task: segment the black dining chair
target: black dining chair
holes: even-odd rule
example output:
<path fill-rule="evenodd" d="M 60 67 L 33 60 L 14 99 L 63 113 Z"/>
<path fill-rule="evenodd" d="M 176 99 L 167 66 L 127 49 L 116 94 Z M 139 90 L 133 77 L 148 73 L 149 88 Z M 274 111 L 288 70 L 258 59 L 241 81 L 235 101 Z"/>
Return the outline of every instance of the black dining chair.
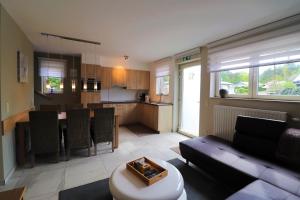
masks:
<path fill-rule="evenodd" d="M 114 124 L 114 108 L 102 108 L 98 109 L 94 109 L 94 117 L 92 123 L 91 134 L 95 149 L 95 154 L 97 154 L 97 144 L 103 142 L 110 142 L 111 144 L 112 152 L 114 152 L 113 142 L 114 136 L 113 138 Z"/>
<path fill-rule="evenodd" d="M 39 106 L 39 110 L 42 111 L 55 111 L 60 112 L 61 110 L 61 106 L 57 104 L 57 105 L 44 104 L 40 104 Z"/>
<path fill-rule="evenodd" d="M 67 104 L 66 103 L 65 108 L 66 111 L 71 110 L 79 109 L 83 109 L 83 104 Z"/>
<path fill-rule="evenodd" d="M 56 162 L 60 161 L 59 160 L 59 150 L 60 146 L 59 141 L 59 130 L 58 113 L 55 111 L 30 111 L 29 114 L 30 134 L 31 148 L 30 152 L 31 156 L 31 163 L 33 167 L 35 164 L 35 156 L 39 154 L 47 154 L 52 153 L 56 155 Z"/>
<path fill-rule="evenodd" d="M 98 109 L 99 108 L 103 108 L 103 103 L 89 103 L 87 104 L 87 108 L 88 108 L 92 110 Z"/>
<path fill-rule="evenodd" d="M 71 150 L 87 148 L 88 150 L 88 156 L 90 156 L 91 139 L 90 134 L 90 110 L 88 109 L 76 109 L 74 110 L 67 110 L 66 115 L 66 129 L 64 130 L 65 140 L 65 145 L 67 157 L 67 160 L 69 160 Z"/>

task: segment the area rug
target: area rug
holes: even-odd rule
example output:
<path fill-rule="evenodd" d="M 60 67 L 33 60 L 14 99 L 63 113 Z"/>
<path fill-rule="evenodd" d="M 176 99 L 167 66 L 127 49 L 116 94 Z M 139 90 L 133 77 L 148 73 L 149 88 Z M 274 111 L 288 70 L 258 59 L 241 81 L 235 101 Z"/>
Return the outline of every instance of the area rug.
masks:
<path fill-rule="evenodd" d="M 150 134 L 157 134 L 158 132 L 151 129 L 141 124 L 134 124 L 130 125 L 126 125 L 126 126 L 130 131 L 134 133 L 138 136 L 143 137 L 141 136 L 146 136 Z"/>
<path fill-rule="evenodd" d="M 167 162 L 174 165 L 181 173 L 184 179 L 184 185 L 187 195 L 187 200 L 213 200 L 224 199 L 233 193 L 234 191 L 225 184 L 218 181 L 214 179 L 208 174 L 200 170 L 198 170 L 190 166 L 185 165 L 185 163 L 178 159 L 174 159 Z M 109 191 L 109 179 L 106 179 L 98 181 L 89 184 L 65 190 L 59 192 L 59 200 L 112 200 L 112 197 Z"/>

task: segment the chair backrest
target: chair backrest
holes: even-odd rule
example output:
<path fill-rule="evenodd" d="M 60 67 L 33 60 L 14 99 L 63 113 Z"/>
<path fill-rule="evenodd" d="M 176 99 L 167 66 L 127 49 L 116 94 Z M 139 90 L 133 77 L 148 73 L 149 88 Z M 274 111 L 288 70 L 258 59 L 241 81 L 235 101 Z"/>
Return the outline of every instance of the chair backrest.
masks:
<path fill-rule="evenodd" d="M 66 114 L 67 120 L 67 136 L 70 149 L 85 148 L 90 146 L 90 110 L 88 109 L 77 109 L 73 110 L 67 110 Z"/>
<path fill-rule="evenodd" d="M 87 108 L 88 108 L 92 110 L 98 109 L 99 108 L 103 108 L 103 103 L 89 103 L 87 104 Z"/>
<path fill-rule="evenodd" d="M 54 153 L 59 151 L 59 130 L 58 113 L 55 111 L 33 111 L 29 112 L 30 125 L 31 147 L 32 149 L 35 154 L 50 153 Z"/>
<path fill-rule="evenodd" d="M 83 104 L 67 104 L 66 103 L 65 108 L 66 111 L 71 110 L 79 109 L 83 109 Z"/>
<path fill-rule="evenodd" d="M 40 105 L 39 106 L 39 110 L 42 111 L 55 111 L 60 112 L 61 110 L 61 106 L 59 105 L 42 104 Z"/>
<path fill-rule="evenodd" d="M 101 108 L 99 109 L 95 109 L 94 112 L 94 138 L 96 142 L 96 143 L 103 142 L 113 141 L 113 137 L 114 119 L 114 108 Z"/>

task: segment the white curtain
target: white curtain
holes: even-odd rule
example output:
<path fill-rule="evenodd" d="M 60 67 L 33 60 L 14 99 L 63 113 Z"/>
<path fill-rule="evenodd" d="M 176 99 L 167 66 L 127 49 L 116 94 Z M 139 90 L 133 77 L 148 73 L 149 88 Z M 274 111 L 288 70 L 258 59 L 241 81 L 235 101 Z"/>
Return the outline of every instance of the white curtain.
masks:
<path fill-rule="evenodd" d="M 209 67 L 209 71 L 213 72 L 232 69 L 237 69 L 254 67 L 271 65 L 292 62 L 300 61 L 300 32 L 298 32 L 289 34 L 251 43 L 239 47 L 227 49 L 209 54 L 208 61 Z"/>
<path fill-rule="evenodd" d="M 63 78 L 65 77 L 65 73 L 66 61 L 64 60 L 60 60 L 44 58 L 40 58 L 39 61 L 39 72 L 40 76 L 45 77 L 54 77 Z"/>

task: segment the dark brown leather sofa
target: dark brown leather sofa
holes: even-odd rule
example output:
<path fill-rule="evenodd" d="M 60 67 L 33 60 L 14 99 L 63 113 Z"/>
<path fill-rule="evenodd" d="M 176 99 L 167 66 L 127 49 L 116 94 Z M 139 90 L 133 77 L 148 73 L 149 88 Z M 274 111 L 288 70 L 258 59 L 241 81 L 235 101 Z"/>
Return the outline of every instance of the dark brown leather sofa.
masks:
<path fill-rule="evenodd" d="M 294 160 L 290 163 L 288 159 L 281 159 L 282 149 L 288 149 L 287 154 L 293 154 L 293 151 L 300 150 L 300 141 L 295 139 L 300 138 L 300 130 L 293 131 L 291 143 L 285 143 L 286 139 L 283 135 L 288 133 L 286 122 L 266 119 L 255 118 L 243 116 L 238 116 L 236 124 L 233 142 L 229 142 L 215 136 L 210 135 L 203 137 L 199 137 L 180 142 L 180 149 L 182 156 L 186 159 L 187 163 L 190 162 L 224 180 L 229 184 L 235 185 L 238 191 L 227 198 L 233 200 L 246 200 L 283 199 L 296 199 L 300 200 L 300 169 L 298 164 L 300 163 L 300 154 L 298 162 Z M 291 144 L 285 147 L 281 144 Z"/>

